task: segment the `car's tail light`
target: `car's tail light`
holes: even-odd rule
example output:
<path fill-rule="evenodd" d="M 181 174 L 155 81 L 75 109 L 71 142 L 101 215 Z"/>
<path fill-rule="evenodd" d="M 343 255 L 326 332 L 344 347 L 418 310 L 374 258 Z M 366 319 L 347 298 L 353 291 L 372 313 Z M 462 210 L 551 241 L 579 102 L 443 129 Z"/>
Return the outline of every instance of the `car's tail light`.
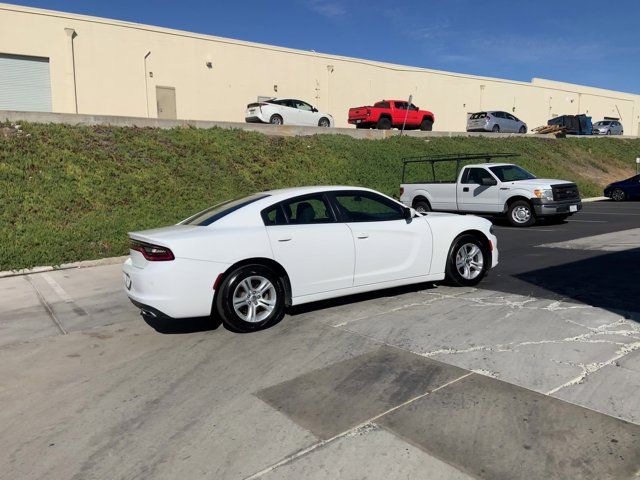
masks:
<path fill-rule="evenodd" d="M 404 193 L 404 188 L 402 187 L 400 187 L 400 195 L 401 197 Z"/>
<path fill-rule="evenodd" d="M 488 114 L 485 118 L 486 123 L 490 123 L 488 122 L 492 119 L 491 118 Z"/>
<path fill-rule="evenodd" d="M 131 250 L 139 251 L 147 261 L 170 261 L 175 259 L 175 258 L 172 252 L 169 248 L 135 240 L 131 240 L 130 245 Z"/>

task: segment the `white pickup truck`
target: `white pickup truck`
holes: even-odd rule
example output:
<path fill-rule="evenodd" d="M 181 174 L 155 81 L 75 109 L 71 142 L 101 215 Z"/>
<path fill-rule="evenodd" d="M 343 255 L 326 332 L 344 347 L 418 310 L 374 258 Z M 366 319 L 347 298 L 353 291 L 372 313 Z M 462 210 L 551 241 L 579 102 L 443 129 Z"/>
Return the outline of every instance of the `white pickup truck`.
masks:
<path fill-rule="evenodd" d="M 400 188 L 400 201 L 419 212 L 440 211 L 483 214 L 490 215 L 505 215 L 511 224 L 518 227 L 525 227 L 533 225 L 538 217 L 547 217 L 560 222 L 582 208 L 579 192 L 576 184 L 565 180 L 549 179 L 540 179 L 519 166 L 509 163 L 480 163 L 461 166 L 461 161 L 476 157 L 466 156 L 441 158 L 408 159 L 404 161 L 403 182 Z M 407 183 L 407 167 L 417 163 L 426 163 L 430 181 L 413 183 Z M 452 178 L 448 181 L 437 181 L 436 170 L 448 172 Z M 515 156 L 511 155 L 496 154 L 480 156 L 476 158 L 492 158 L 498 156 Z M 441 162 L 457 162 L 454 165 L 450 163 L 446 169 Z"/>

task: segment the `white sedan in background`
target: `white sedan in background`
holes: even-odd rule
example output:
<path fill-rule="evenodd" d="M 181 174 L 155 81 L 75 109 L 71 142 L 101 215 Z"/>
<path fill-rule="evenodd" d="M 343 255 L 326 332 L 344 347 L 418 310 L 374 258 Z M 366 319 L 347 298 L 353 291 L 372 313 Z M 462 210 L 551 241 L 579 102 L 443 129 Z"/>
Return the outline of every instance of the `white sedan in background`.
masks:
<path fill-rule="evenodd" d="M 285 99 L 276 98 L 255 103 L 248 104 L 245 115 L 246 122 L 253 123 L 267 123 L 279 125 L 334 127 L 334 119 L 330 114 L 320 112 L 313 106 L 303 101 L 295 99 Z"/>
<path fill-rule="evenodd" d="M 305 187 L 270 191 L 223 203 L 203 211 L 174 226 L 130 233 L 130 255 L 123 267 L 126 293 L 144 316 L 177 318 L 217 316 L 232 330 L 246 332 L 271 326 L 282 318 L 286 307 L 340 296 L 416 283 L 446 280 L 453 285 L 475 286 L 498 261 L 497 242 L 490 222 L 480 217 L 431 212 L 421 215 L 391 198 L 372 190 L 353 187 Z"/>

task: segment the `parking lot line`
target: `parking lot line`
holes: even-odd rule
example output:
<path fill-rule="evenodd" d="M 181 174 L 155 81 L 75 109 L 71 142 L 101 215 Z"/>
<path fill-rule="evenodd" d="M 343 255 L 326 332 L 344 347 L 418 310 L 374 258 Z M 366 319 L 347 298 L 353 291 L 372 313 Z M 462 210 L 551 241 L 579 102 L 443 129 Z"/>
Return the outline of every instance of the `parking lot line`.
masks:
<path fill-rule="evenodd" d="M 28 274 L 25 278 L 27 282 L 31 285 L 35 292 L 40 302 L 45 309 L 52 320 L 56 325 L 62 334 L 65 335 L 68 333 L 53 311 L 53 310 L 33 281 Z"/>
<path fill-rule="evenodd" d="M 608 223 L 607 221 L 597 220 L 567 220 L 570 222 L 590 223 Z"/>
<path fill-rule="evenodd" d="M 582 215 L 614 215 L 635 216 L 640 216 L 640 213 L 632 213 L 612 212 L 602 212 L 584 211 L 584 210 L 579 214 Z"/>

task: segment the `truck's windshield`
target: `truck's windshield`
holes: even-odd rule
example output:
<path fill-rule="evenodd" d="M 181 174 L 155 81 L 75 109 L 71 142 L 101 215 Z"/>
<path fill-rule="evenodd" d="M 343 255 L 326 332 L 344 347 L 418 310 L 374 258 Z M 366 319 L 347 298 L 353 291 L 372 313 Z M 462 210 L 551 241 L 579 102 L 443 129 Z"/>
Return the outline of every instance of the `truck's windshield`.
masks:
<path fill-rule="evenodd" d="M 497 166 L 489 167 L 490 170 L 498 177 L 501 182 L 518 181 L 524 180 L 535 179 L 535 175 L 516 165 L 503 165 L 501 166 Z"/>

